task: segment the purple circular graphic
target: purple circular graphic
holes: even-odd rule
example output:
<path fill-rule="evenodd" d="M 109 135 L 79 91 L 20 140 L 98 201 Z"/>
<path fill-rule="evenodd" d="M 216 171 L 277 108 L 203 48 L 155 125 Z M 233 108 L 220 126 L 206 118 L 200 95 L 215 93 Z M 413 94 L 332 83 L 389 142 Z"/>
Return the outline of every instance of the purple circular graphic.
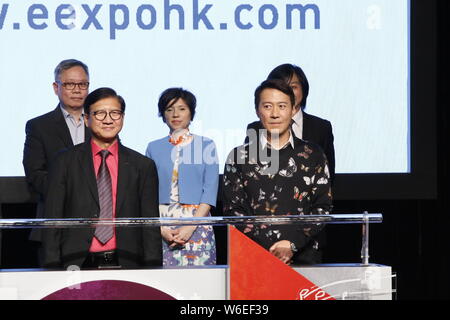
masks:
<path fill-rule="evenodd" d="M 134 282 L 114 280 L 100 280 L 96 281 L 84 282 L 70 287 L 64 288 L 46 296 L 41 300 L 175 300 L 175 298 L 155 288 Z"/>

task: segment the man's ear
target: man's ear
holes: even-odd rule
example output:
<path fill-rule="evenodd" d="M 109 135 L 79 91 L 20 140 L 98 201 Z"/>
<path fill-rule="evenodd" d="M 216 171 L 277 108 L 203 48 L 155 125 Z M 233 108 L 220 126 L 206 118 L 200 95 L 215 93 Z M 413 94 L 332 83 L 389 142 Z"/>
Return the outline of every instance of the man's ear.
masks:
<path fill-rule="evenodd" d="M 260 119 L 259 108 L 255 108 L 255 112 L 257 117 L 259 118 L 257 119 Z"/>
<path fill-rule="evenodd" d="M 291 118 L 295 116 L 294 115 L 298 112 L 299 109 L 300 111 L 300 105 L 299 108 L 293 107 L 292 106 L 292 111 Z"/>
<path fill-rule="evenodd" d="M 58 85 L 59 87 L 58 83 L 54 82 L 52 83 L 54 84 L 52 84 L 55 95 L 58 95 Z"/>
<path fill-rule="evenodd" d="M 84 114 L 83 118 L 84 120 L 85 126 L 88 127 L 89 127 L 88 123 L 89 115 L 88 114 Z"/>

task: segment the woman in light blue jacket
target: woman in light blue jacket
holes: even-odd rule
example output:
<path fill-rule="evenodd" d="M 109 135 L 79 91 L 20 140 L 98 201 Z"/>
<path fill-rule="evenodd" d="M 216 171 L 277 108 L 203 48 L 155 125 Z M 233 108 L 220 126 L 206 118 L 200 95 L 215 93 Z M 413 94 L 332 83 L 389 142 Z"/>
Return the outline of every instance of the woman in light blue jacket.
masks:
<path fill-rule="evenodd" d="M 190 133 L 189 126 L 195 115 L 196 99 L 192 93 L 181 88 L 169 88 L 161 94 L 158 104 L 159 114 L 170 129 L 169 136 L 150 142 L 145 154 L 156 162 L 159 180 L 159 192 L 160 216 L 173 218 L 190 217 L 203 217 L 210 216 L 210 207 L 216 205 L 219 175 L 218 159 L 214 142 L 210 139 Z M 216 249 L 214 233 L 212 226 L 184 226 L 180 227 L 162 227 L 161 232 L 163 239 L 163 266 L 167 267 L 176 266 L 194 266 L 216 264 Z"/>

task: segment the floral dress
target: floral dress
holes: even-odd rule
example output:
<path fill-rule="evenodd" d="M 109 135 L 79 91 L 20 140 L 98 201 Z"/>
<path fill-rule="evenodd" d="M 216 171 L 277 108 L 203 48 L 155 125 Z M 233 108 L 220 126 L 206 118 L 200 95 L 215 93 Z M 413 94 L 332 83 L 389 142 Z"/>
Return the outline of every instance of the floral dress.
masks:
<path fill-rule="evenodd" d="M 197 226 L 191 237 L 183 247 L 169 248 L 169 244 L 163 239 L 163 267 L 193 266 L 216 265 L 216 246 L 214 232 L 212 226 Z M 198 205 L 188 204 L 181 204 L 179 201 L 178 178 L 178 169 L 180 161 L 180 153 L 182 146 L 186 145 L 192 142 L 192 136 L 188 133 L 176 141 L 170 140 L 171 143 L 175 145 L 176 151 L 176 156 L 172 173 L 170 200 L 170 204 L 161 204 L 159 207 L 161 217 L 178 218 L 189 218 L 195 215 Z M 169 228 L 180 228 L 175 226 Z"/>

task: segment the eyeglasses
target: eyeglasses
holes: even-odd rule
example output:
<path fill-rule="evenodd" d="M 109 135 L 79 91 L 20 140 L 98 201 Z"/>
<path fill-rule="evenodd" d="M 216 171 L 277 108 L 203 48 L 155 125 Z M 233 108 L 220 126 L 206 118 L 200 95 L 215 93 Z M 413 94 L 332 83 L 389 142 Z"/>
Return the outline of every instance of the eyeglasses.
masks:
<path fill-rule="evenodd" d="M 100 110 L 101 111 L 96 111 L 91 113 L 95 118 L 96 120 L 101 121 L 105 120 L 107 115 L 109 114 L 110 118 L 113 120 L 117 120 L 121 119 L 124 113 L 120 110 L 114 110 L 110 111 Z"/>
<path fill-rule="evenodd" d="M 59 83 L 67 90 L 74 90 L 77 85 L 80 90 L 87 90 L 89 86 L 89 82 L 82 82 L 78 83 L 70 82 L 57 82 Z"/>

